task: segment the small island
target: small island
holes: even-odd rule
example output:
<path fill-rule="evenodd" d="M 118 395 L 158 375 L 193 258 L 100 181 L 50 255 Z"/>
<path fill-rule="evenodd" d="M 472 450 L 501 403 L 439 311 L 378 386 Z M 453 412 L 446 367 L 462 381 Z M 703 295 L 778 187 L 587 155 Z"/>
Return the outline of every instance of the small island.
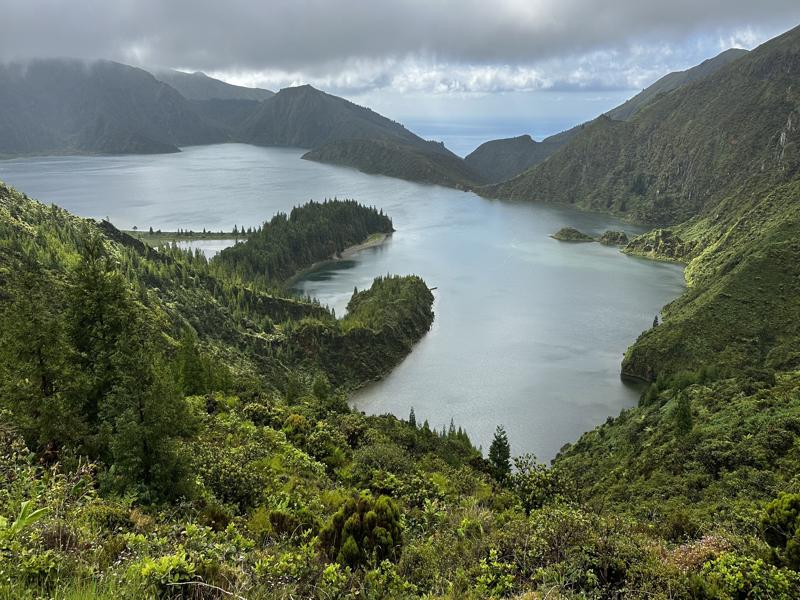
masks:
<path fill-rule="evenodd" d="M 611 246 L 616 245 L 628 245 L 629 239 L 624 231 L 608 230 L 602 234 L 598 240 L 602 244 Z"/>
<path fill-rule="evenodd" d="M 594 238 L 572 227 L 564 227 L 550 237 L 560 241 L 573 242 L 591 242 L 595 241 Z"/>

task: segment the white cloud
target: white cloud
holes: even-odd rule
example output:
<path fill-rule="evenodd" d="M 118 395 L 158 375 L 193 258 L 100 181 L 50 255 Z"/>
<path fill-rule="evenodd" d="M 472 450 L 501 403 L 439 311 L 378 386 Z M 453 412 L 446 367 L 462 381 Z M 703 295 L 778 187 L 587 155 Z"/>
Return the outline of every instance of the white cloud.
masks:
<path fill-rule="evenodd" d="M 0 60 L 37 56 L 71 56 L 79 58 L 108 58 L 144 65 L 211 71 L 231 81 L 274 88 L 308 82 L 338 93 L 387 88 L 436 94 L 478 94 L 546 89 L 638 89 L 667 70 L 688 67 L 728 46 L 750 47 L 800 21 L 800 4 L 795 0 L 618 0 L 602 3 L 591 0 L 377 0 L 131 0 L 0 0 L 4 26 L 0 41 Z"/>

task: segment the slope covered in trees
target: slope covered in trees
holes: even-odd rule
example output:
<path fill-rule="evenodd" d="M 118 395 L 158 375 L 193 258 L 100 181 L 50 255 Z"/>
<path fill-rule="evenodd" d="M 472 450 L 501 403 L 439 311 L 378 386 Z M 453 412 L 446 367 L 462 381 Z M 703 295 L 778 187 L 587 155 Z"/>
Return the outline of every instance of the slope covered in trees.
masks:
<path fill-rule="evenodd" d="M 798 91 L 796 84 L 800 51 L 800 29 L 795 29 L 764 44 L 747 55 L 720 68 L 712 75 L 659 97 L 624 123 L 603 115 L 583 128 L 578 135 L 543 163 L 507 182 L 482 189 L 484 194 L 501 198 L 569 203 L 583 208 L 616 212 L 639 221 L 655 224 L 673 224 L 712 210 L 725 197 L 753 178 L 763 179 L 769 186 L 786 181 L 797 172 L 800 155 L 797 151 Z"/>
<path fill-rule="evenodd" d="M 526 170 L 532 166 L 541 162 L 556 150 L 561 144 L 545 141 L 540 142 L 534 141 L 528 134 L 512 138 L 493 140 L 484 143 L 464 158 L 466 164 L 483 176 L 486 181 L 493 183 L 504 181 Z"/>
<path fill-rule="evenodd" d="M 282 90 L 265 103 L 241 126 L 238 136 L 242 141 L 261 145 L 302 147 L 312 149 L 303 158 L 317 161 L 354 167 L 365 172 L 382 174 L 416 181 L 454 186 L 464 186 L 473 184 L 480 179 L 461 159 L 440 144 L 423 140 L 398 123 L 380 115 L 368 108 L 356 105 L 346 100 L 320 91 L 307 85 Z"/>
<path fill-rule="evenodd" d="M 644 332 L 625 354 L 622 373 L 651 382 L 638 405 L 565 447 L 553 464 L 575 486 L 584 502 L 651 523 L 664 538 L 676 541 L 695 538 L 696 553 L 718 553 L 721 545 L 734 548 L 724 532 L 759 532 L 771 549 L 760 554 L 761 564 L 750 562 L 744 575 L 741 560 L 728 560 L 729 576 L 740 581 L 733 590 L 714 585 L 694 590 L 701 597 L 797 597 L 797 561 L 793 559 L 798 526 L 793 507 L 798 500 L 798 440 L 800 417 L 800 376 L 798 279 L 800 220 L 797 205 L 800 189 L 795 154 L 795 87 L 791 83 L 800 55 L 799 30 L 793 30 L 718 71 L 716 75 L 660 98 L 625 125 L 604 120 L 592 125 L 608 144 L 606 156 L 588 154 L 593 138 L 583 139 L 590 174 L 617 148 L 633 165 L 667 135 L 655 121 L 656 117 L 679 127 L 687 156 L 700 163 L 673 175 L 675 222 L 693 216 L 668 229 L 657 229 L 632 240 L 624 250 L 630 254 L 686 262 L 687 292 L 663 309 L 663 322 Z M 619 192 L 619 173 L 607 173 L 598 184 L 611 197 L 624 201 L 625 192 Z M 784 569 L 781 581 L 766 585 L 768 569 Z M 701 177 L 717 186 L 693 198 Z M 702 152 L 693 130 L 709 134 Z M 639 137 L 645 124 L 653 136 L 648 142 Z M 638 204 L 645 215 L 659 204 Z M 713 118 L 718 119 L 719 134 L 710 133 Z M 617 132 L 625 131 L 625 148 Z M 690 192 L 681 199 L 681 187 Z"/>
<path fill-rule="evenodd" d="M 203 144 L 227 141 L 228 133 L 207 122 L 196 113 L 190 102 L 173 89 L 143 70 L 109 61 L 86 62 L 63 59 L 0 64 L 0 156 L 36 154 L 91 153 L 144 153 L 177 152 L 180 145 Z"/>
<path fill-rule="evenodd" d="M 453 423 L 441 430 L 388 417 L 368 417 L 348 409 L 344 391 L 385 373 L 431 325 L 432 294 L 418 277 L 385 277 L 352 296 L 345 319 L 338 321 L 319 306 L 273 294 L 257 279 L 230 277 L 202 256 L 168 248 L 158 253 L 106 223 L 89 222 L 32 201 L 4 186 L 0 188 L 0 454 L 0 595 L 14 597 L 152 598 L 238 596 L 247 597 L 486 598 L 535 593 L 574 597 L 735 598 L 743 591 L 756 597 L 793 598 L 800 588 L 792 551 L 792 509 L 800 496 L 777 494 L 794 489 L 797 372 L 739 374 L 725 380 L 712 370 L 660 380 L 643 396 L 642 405 L 583 437 L 549 469 L 531 457 L 516 457 L 510 470 L 508 441 L 500 427 L 487 462 Z M 374 211 L 346 202 L 304 206 L 322 231 L 344 222 L 322 218 L 341 211 L 386 223 Z"/>
<path fill-rule="evenodd" d="M 464 162 L 488 183 L 498 183 L 508 180 L 541 163 L 572 139 L 579 135 L 584 126 L 580 125 L 537 142 L 526 135 L 505 139 L 492 140 L 484 143 L 466 157 Z M 730 49 L 687 70 L 667 74 L 621 105 L 605 114 L 613 120 L 626 121 L 659 97 L 692 82 L 701 80 L 710 76 L 727 64 L 747 54 L 746 50 Z"/>
<path fill-rule="evenodd" d="M 248 237 L 247 241 L 225 249 L 213 260 L 213 265 L 243 280 L 278 285 L 284 282 L 298 272 L 311 266 L 317 262 L 333 258 L 348 247 L 362 243 L 372 234 L 390 234 L 393 230 L 391 219 L 375 208 L 365 207 L 352 200 L 334 200 L 319 203 L 313 201 L 292 210 L 289 215 L 278 214 Z"/>
<path fill-rule="evenodd" d="M 243 141 L 262 145 L 313 148 L 344 139 L 380 139 L 418 146 L 423 146 L 427 143 L 406 129 L 400 124 L 378 114 L 370 109 L 318 90 L 309 85 L 284 88 L 268 101 L 263 103 L 244 126 L 241 135 Z"/>
<path fill-rule="evenodd" d="M 310 151 L 303 156 L 303 159 L 356 168 L 365 173 L 379 174 L 421 183 L 437 184 L 462 189 L 470 188 L 482 178 L 460 158 L 446 150 L 441 145 L 429 142 L 424 145 L 407 145 L 384 140 L 350 139 L 332 142 Z"/>
<path fill-rule="evenodd" d="M 656 99 L 659 95 L 666 94 L 689 83 L 707 78 L 726 65 L 746 55 L 747 50 L 733 48 L 724 51 L 712 58 L 704 61 L 697 66 L 681 71 L 671 72 L 664 76 L 621 105 L 605 114 L 615 120 L 628 120 L 634 115 Z"/>

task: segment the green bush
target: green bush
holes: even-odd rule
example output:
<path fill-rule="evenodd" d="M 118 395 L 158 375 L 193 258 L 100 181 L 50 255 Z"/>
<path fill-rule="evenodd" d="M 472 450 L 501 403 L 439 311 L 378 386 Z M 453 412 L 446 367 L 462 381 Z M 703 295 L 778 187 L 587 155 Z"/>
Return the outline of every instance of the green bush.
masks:
<path fill-rule="evenodd" d="M 729 553 L 725 553 L 715 560 L 705 564 L 702 572 L 706 581 L 705 592 L 710 598 L 732 599 L 775 600 L 792 600 L 800 597 L 800 574 L 786 569 L 780 569 L 761 560 Z"/>
<path fill-rule="evenodd" d="M 774 555 L 778 562 L 796 571 L 800 570 L 800 494 L 781 493 L 779 497 L 766 506 L 762 524 L 765 540 L 773 549 Z"/>
<path fill-rule="evenodd" d="M 140 567 L 140 573 L 147 583 L 153 586 L 161 593 L 175 593 L 176 584 L 187 582 L 195 578 L 196 565 L 190 560 L 184 551 L 179 551 L 173 554 L 162 556 L 156 559 L 148 558 L 144 559 Z"/>
<path fill-rule="evenodd" d="M 333 516 L 330 521 L 322 530 L 319 535 L 320 544 L 329 558 L 342 564 L 355 568 L 374 558 L 379 561 L 386 559 L 395 561 L 399 558 L 402 545 L 402 536 L 400 524 L 400 511 L 396 503 L 388 496 L 379 496 L 376 500 L 367 491 L 349 499 Z"/>

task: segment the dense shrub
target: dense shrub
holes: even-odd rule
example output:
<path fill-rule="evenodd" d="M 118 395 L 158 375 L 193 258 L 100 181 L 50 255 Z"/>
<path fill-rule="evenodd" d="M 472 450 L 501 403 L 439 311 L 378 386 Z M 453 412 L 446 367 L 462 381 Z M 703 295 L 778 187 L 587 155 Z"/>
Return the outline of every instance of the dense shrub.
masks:
<path fill-rule="evenodd" d="M 386 559 L 395 561 L 399 558 L 402 546 L 402 536 L 400 522 L 400 511 L 396 503 L 388 496 L 379 496 L 376 500 L 367 491 L 349 499 L 333 516 L 330 521 L 321 531 L 319 537 L 322 548 L 331 559 L 354 568 L 373 560 L 380 561 Z"/>

